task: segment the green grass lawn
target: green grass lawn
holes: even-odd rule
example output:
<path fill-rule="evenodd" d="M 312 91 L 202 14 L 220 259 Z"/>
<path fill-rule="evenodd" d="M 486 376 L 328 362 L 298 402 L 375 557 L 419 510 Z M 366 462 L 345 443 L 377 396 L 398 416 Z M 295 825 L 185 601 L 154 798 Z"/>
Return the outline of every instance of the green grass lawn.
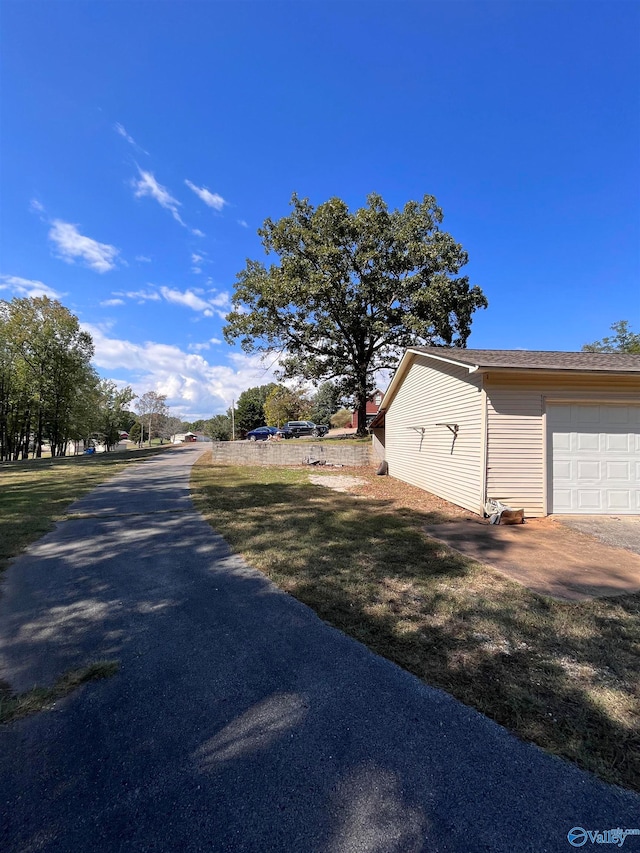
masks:
<path fill-rule="evenodd" d="M 29 543 L 37 539 L 53 527 L 54 523 L 62 517 L 70 504 L 102 482 L 118 473 L 128 466 L 166 449 L 171 446 L 166 444 L 162 447 L 115 453 L 103 453 L 90 456 L 78 456 L 55 459 L 48 458 L 0 464 L 0 573 L 5 569 L 10 558 L 21 552 Z"/>
<path fill-rule="evenodd" d="M 282 588 L 314 609 L 322 618 L 429 683 L 442 688 L 512 730 L 516 734 L 576 763 L 609 781 L 640 791 L 640 594 L 571 604 L 534 594 L 518 584 L 459 555 L 423 534 L 422 525 L 441 521 L 443 516 L 401 506 L 397 501 L 355 497 L 310 484 L 308 470 L 213 466 L 207 453 L 193 468 L 192 487 L 197 505 L 231 546 Z"/>

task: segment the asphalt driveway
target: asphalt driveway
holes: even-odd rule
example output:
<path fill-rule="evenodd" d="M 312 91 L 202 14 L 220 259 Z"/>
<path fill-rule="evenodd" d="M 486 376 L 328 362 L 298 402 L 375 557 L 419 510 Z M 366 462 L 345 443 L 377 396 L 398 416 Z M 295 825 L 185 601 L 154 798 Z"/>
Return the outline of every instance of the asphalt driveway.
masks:
<path fill-rule="evenodd" d="M 99 658 L 118 658 L 122 668 L 115 678 L 87 685 L 46 712 L 0 729 L 0 849 L 5 853 L 40 851 L 99 853 L 142 851 L 266 851 L 382 853 L 393 851 L 516 853 L 572 850 L 566 835 L 574 827 L 597 830 L 640 826 L 640 796 L 612 787 L 524 742 L 441 691 L 435 690 L 320 621 L 309 609 L 282 592 L 231 552 L 191 506 L 187 484 L 191 465 L 202 450 L 194 447 L 157 455 L 98 488 L 74 507 L 75 517 L 60 524 L 10 567 L 0 601 L 0 660 L 3 675 L 17 690 L 52 681 L 65 670 Z M 640 841 L 630 836 L 624 849 L 635 850 Z"/>

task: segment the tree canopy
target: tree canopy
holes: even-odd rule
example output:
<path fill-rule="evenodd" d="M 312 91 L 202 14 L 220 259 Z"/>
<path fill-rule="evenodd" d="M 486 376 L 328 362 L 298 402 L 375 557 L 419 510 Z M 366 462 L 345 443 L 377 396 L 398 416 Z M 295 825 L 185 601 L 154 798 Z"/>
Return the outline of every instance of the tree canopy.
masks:
<path fill-rule="evenodd" d="M 345 202 L 335 197 L 315 208 L 295 194 L 291 198 L 292 213 L 277 221 L 267 219 L 258 233 L 267 254 L 278 260 L 268 266 L 258 260 L 247 260 L 245 269 L 239 272 L 224 335 L 229 344 L 239 341 L 246 352 L 281 352 L 281 377 L 302 377 L 315 383 L 338 378 L 345 393 L 353 396 L 362 415 L 358 422 L 364 426 L 367 395 L 374 389 L 374 371 L 395 368 L 403 347 L 419 344 L 466 346 L 474 311 L 488 305 L 483 292 L 458 273 L 467 262 L 467 254 L 451 236 L 439 228 L 444 217 L 433 196 L 425 195 L 421 202 L 409 201 L 402 210 L 390 210 L 378 194 L 369 194 L 366 206 L 351 214 Z"/>
<path fill-rule="evenodd" d="M 141 427 L 142 441 L 144 443 L 144 429 L 147 428 L 147 437 L 150 445 L 152 437 L 160 434 L 160 428 L 163 421 L 168 415 L 168 408 L 166 405 L 166 395 L 161 395 L 154 391 L 147 391 L 137 399 L 135 406 Z"/>
<path fill-rule="evenodd" d="M 317 424 L 330 424 L 332 416 L 341 409 L 343 402 L 343 393 L 338 383 L 331 381 L 326 381 L 320 385 L 312 401 L 311 420 Z"/>
<path fill-rule="evenodd" d="M 230 417 L 225 414 L 219 414 L 214 416 L 205 422 L 204 429 L 205 434 L 214 441 L 229 441 L 231 437 L 232 426 Z"/>
<path fill-rule="evenodd" d="M 115 382 L 108 380 L 102 380 L 97 389 L 97 404 L 95 408 L 96 422 L 96 429 L 104 444 L 107 451 L 112 449 L 120 441 L 120 430 L 130 425 L 129 413 L 127 407 L 130 402 L 135 399 L 135 394 L 129 386 L 119 390 Z"/>
<path fill-rule="evenodd" d="M 0 301 L 0 459 L 27 458 L 30 443 L 39 457 L 45 437 L 50 441 L 52 456 L 65 455 L 68 439 L 85 437 L 95 430 L 95 403 L 98 397 L 99 379 L 89 363 L 94 351 L 91 336 L 80 329 L 78 319 L 58 301 L 44 296 Z"/>
<path fill-rule="evenodd" d="M 627 321 L 624 319 L 612 324 L 610 328 L 614 333 L 614 335 L 605 337 L 600 341 L 596 341 L 592 343 L 583 345 L 582 351 L 591 352 L 611 352 L 634 353 L 640 354 L 640 334 L 632 332 Z"/>
<path fill-rule="evenodd" d="M 282 385 L 274 385 L 266 397 L 264 405 L 264 420 L 268 426 L 281 426 L 289 420 L 295 420 L 306 419 L 309 414 L 311 403 L 306 391 L 301 388 L 292 389 Z"/>
<path fill-rule="evenodd" d="M 278 387 L 275 383 L 270 383 L 265 385 L 253 387 L 246 390 L 241 393 L 238 398 L 235 411 L 235 428 L 242 434 L 243 434 L 265 423 L 264 405 L 268 395 L 271 390 Z"/>

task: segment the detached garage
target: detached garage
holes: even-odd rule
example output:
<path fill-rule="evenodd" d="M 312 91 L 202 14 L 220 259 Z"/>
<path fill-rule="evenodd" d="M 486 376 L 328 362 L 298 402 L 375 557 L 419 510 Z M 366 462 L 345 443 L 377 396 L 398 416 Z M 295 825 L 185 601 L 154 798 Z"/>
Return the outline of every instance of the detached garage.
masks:
<path fill-rule="evenodd" d="M 386 459 L 390 475 L 480 514 L 488 497 L 499 500 L 534 517 L 550 514 L 640 514 L 640 355 L 623 354 L 481 350 L 417 347 L 407 350 L 382 401 L 380 412 L 371 426 L 376 450 Z"/>

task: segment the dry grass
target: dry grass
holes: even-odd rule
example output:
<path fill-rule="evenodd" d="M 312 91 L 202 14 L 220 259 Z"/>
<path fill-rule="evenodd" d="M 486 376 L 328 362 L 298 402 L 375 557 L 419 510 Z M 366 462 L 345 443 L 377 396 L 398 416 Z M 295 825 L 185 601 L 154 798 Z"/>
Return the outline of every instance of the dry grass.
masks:
<path fill-rule="evenodd" d="M 309 470 L 213 466 L 206 454 L 194 468 L 192 484 L 198 505 L 232 547 L 284 589 L 313 608 L 324 619 L 431 684 L 444 689 L 523 737 L 600 775 L 603 779 L 640 791 L 640 595 L 568 604 L 539 596 L 499 574 L 466 559 L 424 535 L 421 526 L 466 513 L 422 491 L 358 468 L 348 471 L 368 482 L 345 495 L 309 483 Z"/>
<path fill-rule="evenodd" d="M 93 663 L 83 668 L 70 671 L 64 675 L 51 687 L 47 688 L 35 687 L 31 690 L 21 694 L 13 694 L 6 683 L 0 683 L 0 724 L 5 724 L 47 709 L 51 708 L 56 701 L 68 695 L 83 684 L 93 680 L 108 678 L 116 674 L 119 668 L 118 660 L 101 660 Z"/>
<path fill-rule="evenodd" d="M 128 452 L 4 463 L 0 464 L 0 573 L 5 569 L 10 559 L 53 527 L 54 523 L 61 518 L 70 504 L 102 482 L 120 472 L 127 466 L 168 449 L 166 447 L 146 449 Z"/>

